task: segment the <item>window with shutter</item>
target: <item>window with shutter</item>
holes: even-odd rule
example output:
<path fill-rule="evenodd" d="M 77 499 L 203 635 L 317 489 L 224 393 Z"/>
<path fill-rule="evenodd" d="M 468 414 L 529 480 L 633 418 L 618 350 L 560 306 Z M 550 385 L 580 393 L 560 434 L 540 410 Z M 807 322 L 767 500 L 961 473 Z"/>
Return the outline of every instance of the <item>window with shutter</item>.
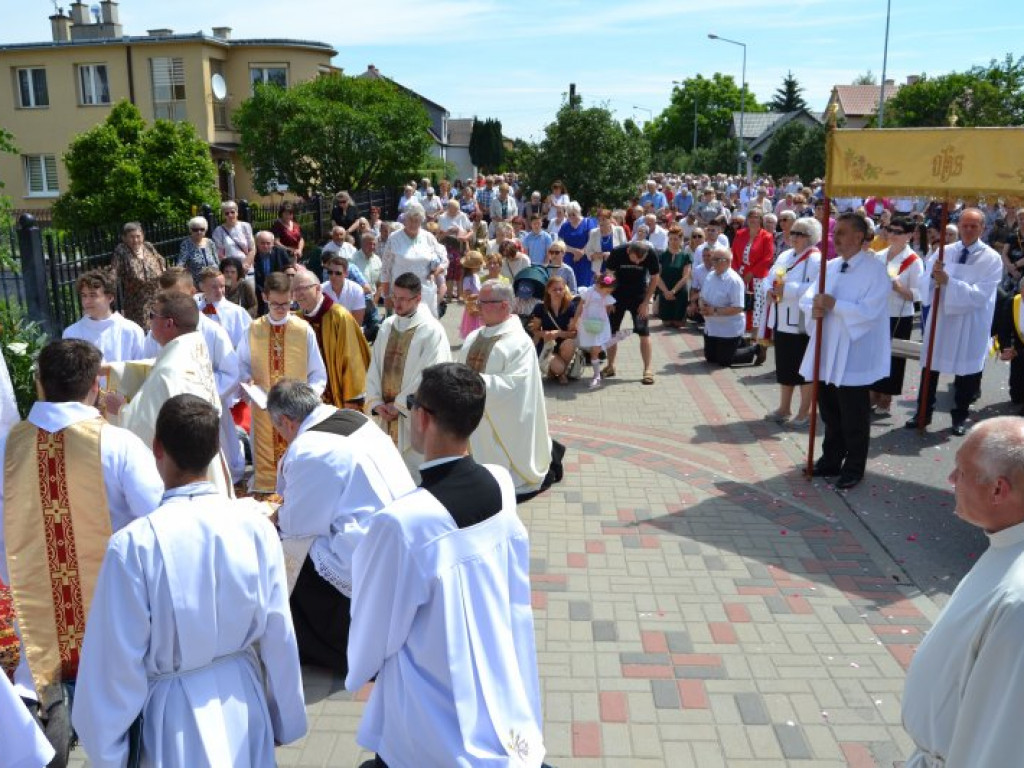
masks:
<path fill-rule="evenodd" d="M 175 121 L 182 121 L 186 119 L 184 62 L 182 58 L 160 57 L 150 59 L 151 78 L 153 94 L 154 119 L 165 119 Z"/>
<path fill-rule="evenodd" d="M 27 193 L 28 197 L 39 196 L 51 197 L 59 194 L 57 171 L 57 161 L 55 155 L 25 155 L 23 159 L 26 179 Z"/>

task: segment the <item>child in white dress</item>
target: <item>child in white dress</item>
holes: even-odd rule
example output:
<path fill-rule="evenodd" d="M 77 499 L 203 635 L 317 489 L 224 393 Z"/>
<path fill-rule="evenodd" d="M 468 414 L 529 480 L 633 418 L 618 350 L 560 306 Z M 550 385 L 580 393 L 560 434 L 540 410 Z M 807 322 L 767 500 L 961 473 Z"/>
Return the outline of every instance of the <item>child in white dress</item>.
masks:
<path fill-rule="evenodd" d="M 612 295 L 616 285 L 615 277 L 610 274 L 603 274 L 597 277 L 593 286 L 580 288 L 580 299 L 574 321 L 578 335 L 578 348 L 589 350 L 590 362 L 593 369 L 593 377 L 589 387 L 593 389 L 599 387 L 601 383 L 599 354 L 612 338 L 609 316 L 616 301 Z"/>

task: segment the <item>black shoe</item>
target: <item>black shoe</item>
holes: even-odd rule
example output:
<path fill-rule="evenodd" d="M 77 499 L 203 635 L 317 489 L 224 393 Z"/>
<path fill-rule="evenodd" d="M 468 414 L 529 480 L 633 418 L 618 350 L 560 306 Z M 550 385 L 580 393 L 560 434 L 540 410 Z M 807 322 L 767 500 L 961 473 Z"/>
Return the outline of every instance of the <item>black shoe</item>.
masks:
<path fill-rule="evenodd" d="M 954 436 L 964 436 L 968 430 L 969 426 L 968 422 L 965 420 L 963 421 L 959 421 L 953 422 L 951 430 Z"/>
<path fill-rule="evenodd" d="M 852 488 L 858 484 L 862 479 L 862 475 L 842 474 L 835 484 L 835 488 L 839 490 L 846 490 Z"/>
<path fill-rule="evenodd" d="M 761 366 L 765 362 L 767 355 L 767 348 L 761 344 L 757 344 L 756 346 L 754 362 L 754 366 Z"/>
<path fill-rule="evenodd" d="M 817 477 L 833 477 L 841 474 L 841 469 L 837 467 L 835 468 L 826 466 L 818 462 L 813 466 L 812 476 Z"/>
<path fill-rule="evenodd" d="M 909 429 L 914 429 L 918 428 L 918 418 L 915 414 L 915 416 L 909 420 L 904 424 L 904 428 Z M 927 417 L 924 422 L 925 428 L 931 424 L 931 418 Z"/>

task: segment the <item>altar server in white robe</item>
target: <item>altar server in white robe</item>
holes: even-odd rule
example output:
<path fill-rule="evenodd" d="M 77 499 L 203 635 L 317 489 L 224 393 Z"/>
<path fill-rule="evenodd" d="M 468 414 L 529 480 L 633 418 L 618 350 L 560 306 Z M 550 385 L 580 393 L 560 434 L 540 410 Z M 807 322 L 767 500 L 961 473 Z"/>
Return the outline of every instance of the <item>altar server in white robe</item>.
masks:
<path fill-rule="evenodd" d="M 214 317 L 200 311 L 196 330 L 200 333 L 206 343 L 221 402 L 221 445 L 232 483 L 237 483 L 243 478 L 245 467 L 244 454 L 230 410 L 238 398 L 240 375 L 236 344 L 223 324 Z M 194 284 L 190 273 L 185 267 L 169 267 L 158 279 L 162 290 L 175 292 L 199 299 L 194 296 Z M 146 336 L 144 346 L 144 356 L 149 359 L 158 356 L 161 346 L 154 337 L 151 330 Z M 247 322 L 252 322 L 246 311 L 240 310 L 247 316 Z M 238 320 L 233 328 L 243 321 Z M 204 305 L 200 304 L 201 311 Z"/>
<path fill-rule="evenodd" d="M 859 483 L 865 472 L 870 436 L 870 386 L 889 373 L 890 347 L 888 305 L 891 283 L 885 267 L 866 246 L 870 231 L 866 220 L 858 214 L 848 213 L 838 217 L 834 233 L 835 248 L 838 257 L 827 262 L 824 293 L 819 294 L 817 285 L 810 286 L 800 300 L 800 307 L 811 317 L 810 336 L 799 374 L 810 382 L 813 378 L 815 340 L 817 333 L 817 318 L 822 318 L 822 337 L 818 397 L 818 406 L 825 428 L 822 455 L 814 466 L 815 476 L 839 476 L 835 486 L 840 489 L 851 488 Z"/>
<path fill-rule="evenodd" d="M 302 661 L 327 667 L 343 678 L 347 672 L 346 655 L 350 618 L 350 598 L 352 590 L 352 556 L 373 514 L 416 487 L 393 442 L 363 412 L 326 405 L 308 383 L 286 378 L 273 386 L 268 396 L 267 408 L 274 427 L 288 445 L 280 463 L 277 490 L 283 501 L 278 511 L 278 525 L 288 553 L 301 538 L 309 547 L 291 594 L 291 610 Z"/>
<path fill-rule="evenodd" d="M 938 304 L 929 309 L 937 315 L 934 348 L 931 364 L 928 400 L 926 404 L 925 421 L 931 423 L 940 372 L 954 375 L 954 405 L 951 411 L 953 434 L 964 435 L 968 427 L 969 408 L 980 392 L 982 372 L 989 349 L 997 290 L 1003 271 L 1001 255 L 980 240 L 985 224 L 985 214 L 977 208 L 967 208 L 961 215 L 958 223 L 960 240 L 945 248 L 943 262 L 934 261 L 930 274 L 931 280 L 922 285 L 933 294 L 937 284 L 940 288 Z M 931 335 L 931 321 L 925 324 L 921 356 L 922 370 L 926 362 Z M 905 424 L 906 428 L 917 428 L 917 414 Z M 918 399 L 919 408 L 924 385 L 923 374 Z"/>
<path fill-rule="evenodd" d="M 66 339 L 80 339 L 90 342 L 99 349 L 105 362 L 129 361 L 144 358 L 144 330 L 139 326 L 111 309 L 117 293 L 116 281 L 108 270 L 96 269 L 82 274 L 75 283 L 82 304 L 83 315 L 81 319 L 64 329 L 62 337 Z"/>
<path fill-rule="evenodd" d="M 0 672 L 0 744 L 5 745 L 0 752 L 0 768 L 44 768 L 54 756 L 54 750 L 17 694 L 7 675 Z"/>
<path fill-rule="evenodd" d="M 378 754 L 378 765 L 478 768 L 482 766 L 540 767 L 545 754 L 529 578 L 529 539 L 516 511 L 514 486 L 506 469 L 477 463 L 468 453 L 469 438 L 483 415 L 486 388 L 480 376 L 462 364 L 446 363 L 425 369 L 411 409 L 412 440 L 426 460 L 421 467 L 422 486 L 371 517 L 369 531 L 354 554 L 352 616 L 346 689 L 356 691 L 377 675 L 357 736 L 360 745 Z"/>
<path fill-rule="evenodd" d="M 973 768 L 1020 765 L 1024 754 L 1024 730 L 1021 726 L 1021 713 L 1024 709 L 1024 546 L 1024 418 L 998 417 L 979 422 L 970 432 L 956 453 L 955 466 L 948 479 L 955 486 L 956 516 L 985 531 L 990 545 L 960 584 L 921 643 L 908 670 L 902 702 L 903 725 L 917 748 L 905 764 L 905 768 Z"/>
<path fill-rule="evenodd" d="M 225 299 L 226 284 L 224 276 L 217 267 L 206 267 L 200 273 L 200 286 L 202 293 L 197 296 L 200 311 L 205 317 L 219 325 L 227 332 L 232 348 L 237 350 L 247 332 L 252 320 L 248 312 L 238 304 Z"/>
<path fill-rule="evenodd" d="M 218 452 L 218 413 L 206 400 L 188 394 L 171 397 L 159 412 L 153 452 L 166 488 L 161 507 L 113 536 L 101 569 L 84 644 L 72 721 L 93 768 L 121 768 L 129 753 L 128 731 L 141 715 L 141 764 L 145 766 L 188 766 L 192 768 L 271 768 L 276 765 L 273 746 L 298 740 L 307 730 L 299 660 L 289 611 L 282 552 L 276 531 L 252 499 L 230 500 L 205 480 L 207 467 Z"/>
<path fill-rule="evenodd" d="M 107 412 L 116 416 L 120 424 L 134 433 L 148 445 L 152 445 L 157 416 L 163 403 L 174 395 L 188 393 L 201 397 L 220 411 L 220 394 L 210 359 L 209 347 L 201 334 L 196 331 L 201 316 L 195 302 L 190 296 L 174 291 L 163 291 L 157 295 L 150 320 L 152 337 L 159 346 L 159 353 L 140 387 L 128 403 L 124 394 L 118 391 L 109 392 L 102 398 Z M 231 479 L 224 458 L 219 453 L 210 464 L 210 478 L 226 495 L 233 495 Z M 130 373 L 130 366 L 110 364 L 112 383 Z"/>
<path fill-rule="evenodd" d="M 391 297 L 395 312 L 381 326 L 372 350 L 372 360 L 366 376 L 367 407 L 372 414 L 378 417 L 382 426 L 396 443 L 406 465 L 417 480 L 422 456 L 412 448 L 406 399 L 418 389 L 422 370 L 430 365 L 451 361 L 450 346 L 445 329 L 421 301 L 421 280 L 411 272 L 397 277 L 391 287 Z"/>
<path fill-rule="evenodd" d="M 518 495 L 529 495 L 550 484 L 549 470 L 552 464 L 552 443 L 549 433 L 542 381 L 535 347 L 518 317 L 510 312 L 514 295 L 511 285 L 495 280 L 488 280 L 482 285 L 479 302 L 483 326 L 469 335 L 460 350 L 459 360 L 482 375 L 487 387 L 487 399 L 485 413 L 470 442 L 473 458 L 482 463 L 492 463 L 509 469 Z"/>

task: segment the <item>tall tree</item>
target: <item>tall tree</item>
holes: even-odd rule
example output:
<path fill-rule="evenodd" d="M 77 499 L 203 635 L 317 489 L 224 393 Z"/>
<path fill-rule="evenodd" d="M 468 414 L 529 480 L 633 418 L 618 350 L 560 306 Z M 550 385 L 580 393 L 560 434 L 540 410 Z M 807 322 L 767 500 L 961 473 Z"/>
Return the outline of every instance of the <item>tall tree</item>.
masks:
<path fill-rule="evenodd" d="M 886 103 L 886 127 L 938 127 L 947 125 L 951 111 L 955 113 L 959 127 L 1024 125 L 1024 57 L 1015 59 L 1009 54 L 1001 61 L 992 60 L 988 66 L 976 66 L 965 72 L 947 74 L 931 78 L 923 76 L 915 83 L 904 86 Z"/>
<path fill-rule="evenodd" d="M 1 193 L 5 186 L 4 181 L 0 178 L 0 267 L 7 268 L 13 268 L 12 256 L 9 237 L 3 236 L 13 224 L 13 205 L 10 197 Z M 0 127 L 0 152 L 13 154 L 17 154 L 17 149 L 14 140 L 13 135 L 4 129 Z"/>
<path fill-rule="evenodd" d="M 878 80 L 874 73 L 870 69 L 854 78 L 851 85 L 878 85 Z"/>
<path fill-rule="evenodd" d="M 648 171 L 650 158 L 650 148 L 642 132 L 628 119 L 624 125 L 615 120 L 611 112 L 606 107 L 574 108 L 565 102 L 557 114 L 555 121 L 547 126 L 532 166 L 527 174 L 533 188 L 546 189 L 554 179 L 563 179 L 573 200 L 579 201 L 585 211 L 598 204 L 619 206 L 633 195 Z"/>
<path fill-rule="evenodd" d="M 783 80 L 782 86 L 777 90 L 768 106 L 772 111 L 781 112 L 790 112 L 809 108 L 802 95 L 803 89 L 791 71 L 789 71 Z"/>
<path fill-rule="evenodd" d="M 488 119 L 484 121 L 475 121 L 473 127 L 470 140 L 469 150 L 472 163 L 479 167 L 483 173 L 494 173 L 503 165 L 505 152 L 504 147 L 501 121 L 493 119 Z"/>
<path fill-rule="evenodd" d="M 281 178 L 292 191 L 302 195 L 346 189 L 353 190 L 398 183 L 425 164 L 430 144 L 428 115 L 422 104 L 387 80 L 351 77 L 334 72 L 285 89 L 271 85 L 258 86 L 254 96 L 244 101 L 232 118 L 241 135 L 241 154 L 258 187 L 266 187 Z"/>
<path fill-rule="evenodd" d="M 794 120 L 789 122 L 777 130 L 771 140 L 758 167 L 759 172 L 778 178 L 793 173 L 791 165 L 791 153 L 794 146 L 803 142 L 807 132 L 806 126 Z"/>
<path fill-rule="evenodd" d="M 74 138 L 64 158 L 69 178 L 68 190 L 59 197 L 53 207 L 54 222 L 62 228 L 82 228 L 108 224 L 112 213 L 122 220 L 152 221 L 187 218 L 195 205 L 216 205 L 220 199 L 216 184 L 216 172 L 207 143 L 200 138 L 191 123 L 157 120 L 148 128 L 137 107 L 125 100 L 113 107 L 105 122 Z"/>
<path fill-rule="evenodd" d="M 754 94 L 747 90 L 745 101 L 742 97 L 742 89 L 731 76 L 715 73 L 710 79 L 699 75 L 687 79 L 673 89 L 669 105 L 651 121 L 646 132 L 650 140 L 652 149 L 657 152 L 679 147 L 692 151 L 695 121 L 697 128 L 697 146 L 709 146 L 720 140 L 729 138 L 733 113 L 740 110 L 742 101 L 746 113 L 765 112 L 765 107 L 759 104 Z"/>

